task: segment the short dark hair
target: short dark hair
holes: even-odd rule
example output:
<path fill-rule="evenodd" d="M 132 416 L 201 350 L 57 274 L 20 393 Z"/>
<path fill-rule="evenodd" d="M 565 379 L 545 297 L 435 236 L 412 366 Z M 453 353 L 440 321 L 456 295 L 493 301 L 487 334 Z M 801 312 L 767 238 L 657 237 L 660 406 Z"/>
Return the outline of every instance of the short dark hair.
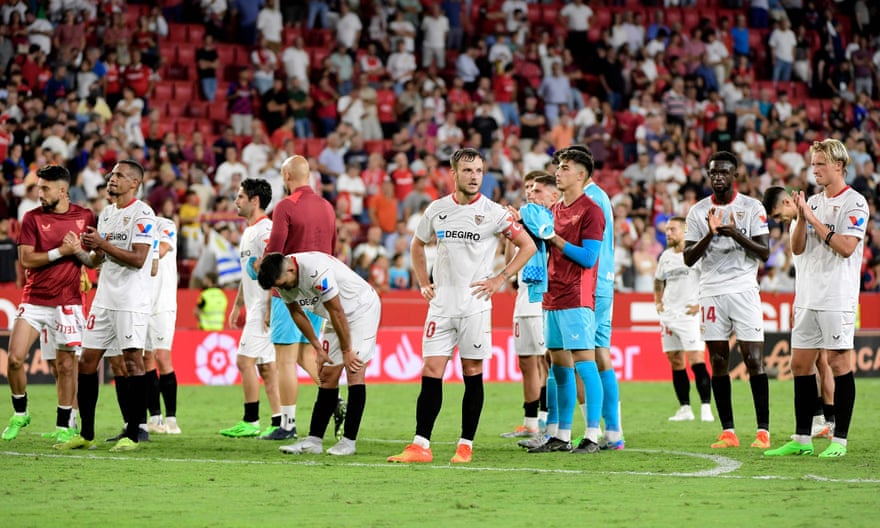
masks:
<path fill-rule="evenodd" d="M 128 158 L 128 159 L 119 160 L 117 163 L 122 165 L 126 165 L 135 169 L 136 175 L 139 181 L 143 181 L 145 171 L 143 167 L 140 163 L 133 159 Z"/>
<path fill-rule="evenodd" d="M 780 186 L 772 186 L 765 190 L 762 201 L 765 211 L 768 216 L 772 215 L 773 211 L 777 206 L 786 193 L 785 188 Z"/>
<path fill-rule="evenodd" d="M 38 169 L 37 174 L 38 178 L 48 181 L 61 181 L 65 183 L 69 186 L 71 182 L 71 174 L 65 166 L 51 164 L 53 165 L 46 165 Z"/>
<path fill-rule="evenodd" d="M 669 222 L 675 221 L 686 225 L 687 221 L 685 217 L 683 216 L 674 216 L 668 219 Z"/>
<path fill-rule="evenodd" d="M 258 283 L 262 289 L 267 290 L 271 289 L 283 272 L 285 257 L 282 253 L 277 252 L 273 252 L 264 256 L 260 265 L 260 269 L 258 275 Z"/>
<path fill-rule="evenodd" d="M 457 170 L 460 162 L 463 161 L 469 162 L 478 159 L 485 161 L 485 159 L 480 151 L 473 148 L 468 147 L 466 148 L 460 148 L 454 152 L 450 160 L 452 169 Z"/>
<path fill-rule="evenodd" d="M 271 185 L 265 179 L 252 179 L 248 178 L 241 182 L 241 187 L 248 199 L 253 199 L 255 196 L 259 198 L 259 207 L 264 210 L 268 207 L 272 197 L 272 192 Z"/>
<path fill-rule="evenodd" d="M 711 162 L 716 161 L 725 161 L 731 163 L 735 171 L 738 167 L 738 161 L 736 156 L 732 153 L 728 151 L 719 151 L 711 155 L 707 163 L 707 168 Z"/>
<path fill-rule="evenodd" d="M 589 148 L 582 145 L 574 145 L 557 151 L 554 156 L 553 162 L 558 165 L 563 161 L 573 162 L 581 165 L 586 168 L 587 178 L 592 178 L 595 165 L 592 153 Z"/>
<path fill-rule="evenodd" d="M 542 170 L 534 170 L 525 174 L 523 178 L 523 182 L 528 182 L 536 179 L 541 176 L 550 174 L 546 171 Z"/>
<path fill-rule="evenodd" d="M 539 183 L 547 187 L 555 189 L 557 188 L 556 177 L 546 172 L 543 172 L 543 174 L 540 174 L 534 178 L 534 182 Z"/>

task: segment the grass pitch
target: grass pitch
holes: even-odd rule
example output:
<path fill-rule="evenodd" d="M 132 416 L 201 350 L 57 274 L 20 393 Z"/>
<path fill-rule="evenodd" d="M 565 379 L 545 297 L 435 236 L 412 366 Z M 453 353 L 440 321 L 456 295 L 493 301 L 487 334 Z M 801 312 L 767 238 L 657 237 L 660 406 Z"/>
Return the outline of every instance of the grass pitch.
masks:
<path fill-rule="evenodd" d="M 387 464 L 384 459 L 412 440 L 418 384 L 368 386 L 367 406 L 356 456 L 336 458 L 329 455 L 281 455 L 276 442 L 223 438 L 216 432 L 239 421 L 242 412 L 240 387 L 180 387 L 180 436 L 156 435 L 137 452 L 119 455 L 108 452 L 109 442 L 90 452 L 57 452 L 38 434 L 54 428 L 54 386 L 31 386 L 29 391 L 33 421 L 15 441 L 0 443 L 0 511 L 3 527 L 86 526 L 389 526 L 572 526 L 592 522 L 612 526 L 809 526 L 839 520 L 850 526 L 878 526 L 880 402 L 871 396 L 880 390 L 880 380 L 860 379 L 848 456 L 833 461 L 810 457 L 765 459 L 758 450 L 747 447 L 754 435 L 754 417 L 748 383 L 734 382 L 734 406 L 742 448 L 712 451 L 708 446 L 720 432 L 719 423 L 668 422 L 677 407 L 670 383 L 629 383 L 621 385 L 626 450 L 581 456 L 559 453 L 529 455 L 499 434 L 521 423 L 521 388 L 515 384 L 492 384 L 486 386 L 486 401 L 471 465 L 449 465 L 459 432 L 461 384 L 446 384 L 443 407 L 433 438 L 434 464 L 413 466 Z M 784 443 L 793 431 L 792 383 L 771 381 L 772 446 Z M 101 387 L 97 427 L 99 440 L 117 433 L 121 424 L 112 386 Z M 301 435 L 307 432 L 315 388 L 302 386 L 297 422 Z M 262 424 L 269 423 L 269 409 L 264 396 L 261 405 Z M 827 440 L 814 441 L 817 453 L 827 445 Z M 575 433 L 581 432 L 583 420 L 575 419 Z M 4 422 L 11 411 L 4 397 Z M 330 432 L 325 440 L 325 449 L 333 445 Z"/>

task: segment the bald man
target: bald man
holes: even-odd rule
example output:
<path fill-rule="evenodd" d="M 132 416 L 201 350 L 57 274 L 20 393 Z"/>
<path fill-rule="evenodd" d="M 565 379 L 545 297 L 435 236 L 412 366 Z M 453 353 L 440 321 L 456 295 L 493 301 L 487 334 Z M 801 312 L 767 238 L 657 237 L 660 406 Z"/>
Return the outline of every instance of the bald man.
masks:
<path fill-rule="evenodd" d="M 273 225 L 265 253 L 280 252 L 285 255 L 315 250 L 332 256 L 336 241 L 336 220 L 333 205 L 312 190 L 309 162 L 302 156 L 296 155 L 286 159 L 282 165 L 281 171 L 289 196 L 277 204 L 273 213 Z M 260 438 L 268 440 L 296 439 L 296 405 L 298 397 L 298 378 L 296 366 L 298 362 L 318 384 L 318 367 L 315 361 L 315 353 L 308 341 L 292 320 L 286 306 L 277 295 L 273 295 L 270 304 L 270 325 L 272 342 L 275 346 L 281 409 L 280 425 Z M 309 311 L 305 311 L 311 320 L 316 335 L 321 335 L 323 319 Z M 337 437 L 343 422 L 345 404 L 340 401 L 335 414 Z"/>

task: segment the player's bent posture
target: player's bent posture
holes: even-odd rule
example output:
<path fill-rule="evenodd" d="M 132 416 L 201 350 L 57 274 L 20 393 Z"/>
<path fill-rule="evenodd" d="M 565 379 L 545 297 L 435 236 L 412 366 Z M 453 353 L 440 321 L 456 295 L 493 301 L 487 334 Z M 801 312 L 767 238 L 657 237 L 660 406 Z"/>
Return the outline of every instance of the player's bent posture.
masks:
<path fill-rule="evenodd" d="M 522 377 L 524 400 L 524 420 L 522 425 L 509 432 L 500 435 L 505 438 L 531 438 L 536 439 L 541 437 L 541 404 L 546 410 L 546 392 L 547 364 L 544 357 L 546 350 L 544 346 L 543 315 L 541 304 L 542 294 L 532 294 L 533 287 L 524 280 L 523 269 L 517 273 L 518 288 L 514 308 L 513 320 L 514 328 L 514 347 Z M 531 171 L 523 178 L 524 196 L 528 203 L 541 206 L 546 209 L 549 216 L 549 207 L 558 200 L 555 177 L 544 171 Z M 505 254 L 506 262 L 510 262 L 515 254 L 515 246 L 508 240 Z M 536 245 L 543 243 L 540 238 L 534 240 L 537 235 L 530 232 Z M 519 217 L 521 212 L 511 209 L 513 215 Z M 543 422 L 546 427 L 547 412 L 544 411 Z M 539 252 L 535 258 L 540 258 L 543 253 Z M 537 295 L 537 301 L 532 299 Z M 545 269 L 546 262 L 542 262 Z"/>
<path fill-rule="evenodd" d="M 668 359 L 672 370 L 673 387 L 680 406 L 677 412 L 668 419 L 672 421 L 691 421 L 695 419 L 690 403 L 690 385 L 686 364 L 690 363 L 701 402 L 700 413 L 702 421 L 710 422 L 714 420 L 711 408 L 711 381 L 704 361 L 705 345 L 700 335 L 699 268 L 686 266 L 683 259 L 684 239 L 686 219 L 682 217 L 673 217 L 666 224 L 667 248 L 660 256 L 654 280 L 654 301 L 660 319 L 662 348 Z"/>
<path fill-rule="evenodd" d="M 124 399 L 127 420 L 126 436 L 118 441 L 111 451 L 128 451 L 137 449 L 139 420 L 134 418 L 146 415 L 147 381 L 145 375 L 143 356 L 147 327 L 152 309 L 150 295 L 143 294 L 150 291 L 151 272 L 150 257 L 155 235 L 155 215 L 150 206 L 134 198 L 145 174 L 141 165 L 134 160 L 122 160 L 115 165 L 108 180 L 108 193 L 112 200 L 100 214 L 97 230 L 91 227 L 81 238 L 83 249 L 77 254 L 80 260 L 90 266 L 102 265 L 100 280 L 87 322 L 83 342 L 83 355 L 79 362 L 78 397 L 82 423 L 81 434 L 55 446 L 60 449 L 94 448 L 95 428 L 95 411 L 99 392 L 98 367 L 105 351 L 114 344 L 121 347 L 127 373 L 126 392 Z"/>
<path fill-rule="evenodd" d="M 273 224 L 266 251 L 287 254 L 310 251 L 319 251 L 332 256 L 336 242 L 336 219 L 333 206 L 310 187 L 311 171 L 308 161 L 302 156 L 297 155 L 288 158 L 283 162 L 281 171 L 289 196 L 278 202 L 273 212 Z M 288 311 L 277 297 L 273 296 L 268 308 L 270 314 L 271 338 L 276 350 L 280 402 L 282 415 L 280 425 L 260 438 L 268 440 L 296 439 L 296 408 L 298 397 L 298 384 L 297 363 L 302 366 L 318 384 L 315 354 L 306 338 L 290 318 Z M 345 415 L 345 404 L 340 398 L 335 414 L 335 431 L 338 436 Z M 324 321 L 314 313 L 307 311 L 314 333 L 320 336 Z"/>
<path fill-rule="evenodd" d="M 594 311 L 596 296 L 597 265 L 605 224 L 603 210 L 584 193 L 585 184 L 594 164 L 591 155 L 583 150 L 569 148 L 557 153 L 556 181 L 563 198 L 552 206 L 553 230 L 543 236 L 550 249 L 548 272 L 548 291 L 544 294 L 543 305 L 545 320 L 545 342 L 551 357 L 553 374 L 557 385 L 558 425 L 553 432 L 549 423 L 547 432 L 550 438 L 542 445 L 529 449 L 530 454 L 559 451 L 590 454 L 600 452 L 599 439 L 603 397 L 603 387 L 596 363 Z M 586 394 L 587 433 L 574 451 L 571 442 L 571 428 L 576 399 L 575 371 L 582 380 Z"/>
<path fill-rule="evenodd" d="M 703 339 L 708 346 L 712 368 L 712 390 L 718 415 L 723 431 L 711 448 L 730 448 L 740 446 L 735 432 L 729 371 L 730 353 L 729 338 L 735 333 L 749 377 L 757 424 L 756 437 L 751 447 L 769 448 L 769 386 L 763 359 L 763 316 L 757 278 L 759 263 L 765 261 L 769 254 L 769 231 L 764 211 L 759 201 L 736 192 L 733 183 L 738 163 L 734 155 L 723 150 L 710 156 L 707 173 L 714 193 L 693 206 L 688 214 L 685 238 L 684 263 L 689 266 L 700 265 L 700 302 L 702 317 Z"/>
<path fill-rule="evenodd" d="M 242 235 L 240 243 L 240 260 L 244 273 L 229 318 L 230 328 L 239 328 L 238 314 L 243 305 L 246 311 L 244 326 L 240 340 L 236 363 L 241 375 L 244 394 L 244 417 L 235 426 L 220 431 L 221 435 L 229 437 L 255 437 L 280 425 L 281 420 L 276 363 L 276 351 L 271 341 L 269 328 L 265 323 L 268 297 L 258 284 L 253 264 L 264 252 L 272 227 L 272 222 L 264 212 L 271 199 L 271 187 L 265 179 L 247 179 L 242 182 L 235 200 L 235 206 L 240 216 L 246 219 L 248 225 Z M 272 412 L 272 425 L 264 431 L 260 430 L 259 395 L 260 387 L 257 370 L 264 383 L 264 387 Z"/>
<path fill-rule="evenodd" d="M 381 314 L 381 304 L 376 291 L 350 268 L 336 258 L 321 252 L 303 252 L 285 256 L 279 253 L 271 253 L 265 256 L 260 264 L 259 285 L 265 289 L 275 288 L 285 302 L 293 320 L 311 345 L 318 351 L 319 379 L 320 383 L 307 437 L 291 445 L 279 448 L 285 454 L 319 454 L 323 452 L 323 437 L 338 402 L 339 380 L 344 367 L 348 381 L 347 413 L 342 438 L 326 452 L 331 455 L 344 456 L 355 454 L 357 437 L 366 402 L 365 372 L 367 364 L 375 354 L 377 332 Z M 321 343 L 303 307 L 308 308 L 328 320 L 330 324 Z"/>
<path fill-rule="evenodd" d="M 458 344 L 465 389 L 462 401 L 461 435 L 451 463 L 469 463 L 472 457 L 472 447 L 484 401 L 482 362 L 492 355 L 491 328 L 491 296 L 535 254 L 535 245 L 527 233 L 503 207 L 480 194 L 485 161 L 480 152 L 470 148 L 456 150 L 451 159 L 451 171 L 455 184 L 455 192 L 431 203 L 420 220 L 411 244 L 413 269 L 423 297 L 430 303 L 423 333 L 423 362 L 421 388 L 416 407 L 416 431 L 414 439 L 401 453 L 388 458 L 388 462 L 427 463 L 433 460 L 430 441 L 434 425 L 442 405 L 442 376 L 454 350 Z M 505 266 L 499 274 L 493 276 L 492 264 L 499 241 L 499 233 L 512 241 L 518 250 L 513 260 Z M 429 275 L 425 246 L 437 237 L 437 254 L 433 272 Z"/>
<path fill-rule="evenodd" d="M 2 434 L 2 440 L 12 440 L 32 421 L 28 411 L 26 370 L 25 361 L 32 346 L 41 333 L 47 338 L 42 350 L 43 358 L 49 361 L 56 376 L 58 405 L 56 413 L 56 432 L 52 435 L 60 442 L 67 441 L 73 433 L 70 427 L 72 408 L 76 391 L 75 367 L 76 361 L 75 352 L 81 346 L 83 323 L 83 302 L 80 281 L 81 264 L 74 255 L 80 248 L 78 237 L 88 227 L 94 227 L 94 215 L 88 210 L 71 203 L 68 194 L 71 178 L 69 172 L 62 166 L 49 165 L 38 169 L 37 189 L 41 207 L 25 213 L 18 238 L 19 259 L 26 271 L 26 280 L 20 304 L 10 337 L 7 364 L 7 371 L 14 413 Z"/>
<path fill-rule="evenodd" d="M 157 264 L 156 274 L 153 278 L 152 302 L 152 311 L 148 326 L 144 360 L 149 389 L 148 398 L 148 409 L 151 416 L 146 426 L 149 432 L 157 433 L 178 434 L 182 433 L 176 418 L 177 402 L 177 381 L 172 362 L 171 353 L 176 325 L 178 276 L 176 251 L 177 245 L 177 226 L 173 220 L 157 216 L 157 238 L 155 242 L 154 260 Z M 165 416 L 163 420 L 160 402 L 160 395 L 165 407 Z"/>
<path fill-rule="evenodd" d="M 794 323 L 791 336 L 792 350 L 791 367 L 794 378 L 794 392 L 796 431 L 792 441 L 776 449 L 765 451 L 766 456 L 812 455 L 811 424 L 815 401 L 816 377 L 813 369 L 818 353 L 824 349 L 834 376 L 835 428 L 831 443 L 819 456 L 823 458 L 845 457 L 847 450 L 847 437 L 852 415 L 856 391 L 852 367 L 855 361 L 853 346 L 856 310 L 858 302 L 863 241 L 869 216 L 867 200 L 845 183 L 846 166 L 851 162 L 846 148 L 839 140 L 827 139 L 811 146 L 811 163 L 817 183 L 825 189 L 807 200 L 802 192 L 795 194 L 798 216 L 791 226 L 791 241 L 797 274 L 794 307 Z"/>

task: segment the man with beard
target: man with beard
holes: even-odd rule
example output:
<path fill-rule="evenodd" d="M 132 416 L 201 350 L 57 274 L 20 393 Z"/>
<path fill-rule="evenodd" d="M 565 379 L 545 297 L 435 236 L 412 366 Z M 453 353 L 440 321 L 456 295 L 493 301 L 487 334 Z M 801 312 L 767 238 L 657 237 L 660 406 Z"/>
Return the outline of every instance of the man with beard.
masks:
<path fill-rule="evenodd" d="M 83 322 L 83 296 L 80 283 L 81 265 L 75 254 L 79 247 L 79 235 L 96 224 L 92 211 L 71 203 L 68 195 L 71 179 L 70 173 L 63 166 L 49 165 L 39 169 L 37 187 L 41 207 L 28 211 L 24 216 L 18 240 L 19 258 L 26 271 L 26 280 L 20 304 L 10 337 L 7 364 L 14 414 L 2 434 L 2 440 L 14 440 L 21 429 L 30 423 L 32 417 L 28 413 L 26 369 L 24 363 L 36 338 L 42 334 L 44 338 L 41 343 L 42 357 L 48 360 L 57 380 L 57 393 L 58 401 L 55 438 L 64 443 L 72 434 L 72 406 L 76 391 L 75 370 L 75 354 L 81 345 Z"/>

